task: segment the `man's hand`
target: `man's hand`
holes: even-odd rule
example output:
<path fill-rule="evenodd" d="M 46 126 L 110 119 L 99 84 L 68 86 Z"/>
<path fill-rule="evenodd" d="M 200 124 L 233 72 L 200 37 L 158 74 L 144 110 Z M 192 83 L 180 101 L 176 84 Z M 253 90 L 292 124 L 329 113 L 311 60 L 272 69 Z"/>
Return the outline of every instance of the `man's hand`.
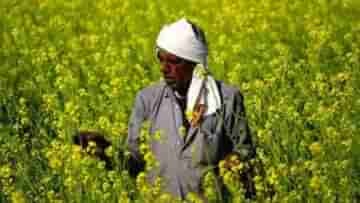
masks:
<path fill-rule="evenodd" d="M 239 157 L 239 155 L 237 153 L 233 152 L 229 154 L 224 158 L 223 162 L 224 160 L 224 168 L 228 170 L 231 170 L 235 172 L 239 170 L 235 170 L 237 169 L 241 169 L 242 168 L 241 163 Z"/>
<path fill-rule="evenodd" d="M 73 141 L 75 145 L 80 145 L 82 149 L 87 150 L 89 149 L 87 148 L 94 148 L 89 150 L 91 151 L 87 151 L 87 153 L 94 156 L 100 160 L 105 162 L 105 167 L 110 170 L 111 170 L 113 166 L 112 167 L 111 158 L 107 156 L 105 152 L 106 148 L 110 147 L 111 143 L 107 140 L 105 138 L 101 133 L 94 131 L 80 131 L 73 137 Z"/>
<path fill-rule="evenodd" d="M 220 162 L 220 175 L 226 171 L 231 171 L 235 176 L 237 181 L 239 181 L 242 183 L 245 190 L 245 197 L 248 198 L 254 198 L 256 194 L 254 181 L 253 180 L 254 173 L 254 169 L 252 165 L 251 165 L 249 161 L 242 161 L 240 160 L 240 156 L 237 152 L 233 152 L 229 154 Z"/>

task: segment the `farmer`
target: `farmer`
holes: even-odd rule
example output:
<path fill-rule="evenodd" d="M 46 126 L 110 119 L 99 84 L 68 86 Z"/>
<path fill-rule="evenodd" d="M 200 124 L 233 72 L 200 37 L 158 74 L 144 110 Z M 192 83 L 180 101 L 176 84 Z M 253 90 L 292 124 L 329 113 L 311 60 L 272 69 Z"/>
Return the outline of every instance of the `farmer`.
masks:
<path fill-rule="evenodd" d="M 138 93 L 129 123 L 128 140 L 128 146 L 132 157 L 142 163 L 142 156 L 139 149 L 140 141 L 140 129 L 146 119 L 150 124 L 150 135 L 160 132 L 161 139 L 154 139 L 150 145 L 152 151 L 160 166 L 151 170 L 149 177 L 150 183 L 157 177 L 161 177 L 164 184 L 164 190 L 183 200 L 190 191 L 202 195 L 201 181 L 208 168 L 216 168 L 220 160 L 224 159 L 231 154 L 236 154 L 241 161 L 247 161 L 255 156 L 255 149 L 250 136 L 243 103 L 243 97 L 238 89 L 226 85 L 222 82 L 214 80 L 213 76 L 209 73 L 207 60 L 208 56 L 208 48 L 204 34 L 200 28 L 185 19 L 182 19 L 174 23 L 163 27 L 156 40 L 156 52 L 164 79 L 158 83 L 142 90 Z"/>

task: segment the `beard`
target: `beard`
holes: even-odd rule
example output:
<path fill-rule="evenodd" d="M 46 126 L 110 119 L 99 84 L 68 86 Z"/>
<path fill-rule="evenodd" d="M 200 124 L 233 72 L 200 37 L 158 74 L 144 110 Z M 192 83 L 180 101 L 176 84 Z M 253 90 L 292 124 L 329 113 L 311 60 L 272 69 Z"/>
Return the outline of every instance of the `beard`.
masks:
<path fill-rule="evenodd" d="M 180 93 L 186 94 L 187 91 L 190 85 L 191 80 L 187 81 L 183 80 L 165 79 L 166 85 L 171 88 L 171 89 Z"/>

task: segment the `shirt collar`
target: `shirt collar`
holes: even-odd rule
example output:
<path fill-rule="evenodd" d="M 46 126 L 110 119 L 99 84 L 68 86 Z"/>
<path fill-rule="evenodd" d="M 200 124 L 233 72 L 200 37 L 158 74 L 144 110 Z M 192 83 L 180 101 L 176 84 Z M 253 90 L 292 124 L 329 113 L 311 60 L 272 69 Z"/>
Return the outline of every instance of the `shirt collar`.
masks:
<path fill-rule="evenodd" d="M 185 100 L 186 100 L 186 95 L 185 97 L 180 95 L 178 92 L 174 91 L 168 86 L 165 83 L 164 86 L 165 84 L 165 88 L 164 97 L 166 98 L 173 97 L 174 99 Z M 174 96 L 171 96 L 172 95 Z"/>
<path fill-rule="evenodd" d="M 182 96 L 176 91 L 174 91 L 174 94 L 177 99 L 182 100 L 186 100 L 186 96 Z"/>
<path fill-rule="evenodd" d="M 171 97 L 170 96 L 172 90 L 165 84 L 164 83 L 165 87 L 165 91 L 164 94 L 165 98 Z"/>
<path fill-rule="evenodd" d="M 167 98 L 171 96 L 172 95 L 174 95 L 174 98 L 181 100 L 186 100 L 186 96 L 181 96 L 178 92 L 174 91 L 169 87 L 165 84 L 165 88 L 164 97 Z"/>

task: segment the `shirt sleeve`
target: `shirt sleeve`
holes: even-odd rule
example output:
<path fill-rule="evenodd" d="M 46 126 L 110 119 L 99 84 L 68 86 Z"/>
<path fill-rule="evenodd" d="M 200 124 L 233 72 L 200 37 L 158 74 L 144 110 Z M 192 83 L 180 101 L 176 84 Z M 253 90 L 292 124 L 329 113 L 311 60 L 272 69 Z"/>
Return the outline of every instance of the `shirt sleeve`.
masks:
<path fill-rule="evenodd" d="M 140 133 L 142 126 L 143 123 L 146 118 L 145 104 L 144 99 L 140 91 L 136 97 L 135 102 L 129 122 L 128 129 L 128 136 L 127 141 L 128 149 L 130 153 L 130 157 L 128 162 L 129 166 L 130 173 L 135 175 L 140 171 L 141 171 L 144 165 L 144 162 L 139 150 L 140 138 Z"/>
<path fill-rule="evenodd" d="M 227 111 L 227 115 L 225 118 L 225 130 L 228 137 L 231 143 L 231 152 L 238 154 L 241 160 L 248 160 L 254 158 L 256 150 L 251 137 L 250 131 L 247 120 L 246 115 L 244 104 L 244 100 L 242 95 L 240 91 L 236 91 L 234 95 L 230 100 Z"/>

